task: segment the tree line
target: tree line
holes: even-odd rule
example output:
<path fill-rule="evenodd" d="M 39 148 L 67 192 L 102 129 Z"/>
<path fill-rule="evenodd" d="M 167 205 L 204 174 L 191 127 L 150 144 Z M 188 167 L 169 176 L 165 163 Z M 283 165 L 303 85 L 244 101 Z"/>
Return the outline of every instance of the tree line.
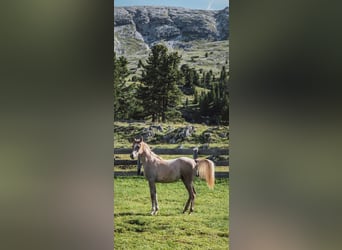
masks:
<path fill-rule="evenodd" d="M 229 123 L 229 103 L 228 80 L 229 77 L 227 69 L 223 66 L 218 77 L 211 70 L 206 72 L 201 69 L 197 70 L 186 64 L 180 65 L 181 61 L 181 56 L 176 52 L 168 52 L 168 48 L 160 43 L 152 47 L 146 62 L 139 61 L 138 66 L 141 72 L 139 76 L 133 76 L 133 82 L 128 82 L 130 73 L 127 67 L 128 65 L 127 59 L 122 56 L 117 58 L 114 52 L 114 116 L 115 120 L 140 119 L 151 119 L 152 122 L 162 122 L 180 120 L 182 119 L 182 111 L 185 106 L 192 109 L 194 113 L 198 113 L 197 117 L 210 118 L 211 122 L 225 124 Z M 187 101 L 182 107 L 181 98 Z M 188 102 L 191 97 L 192 103 Z"/>

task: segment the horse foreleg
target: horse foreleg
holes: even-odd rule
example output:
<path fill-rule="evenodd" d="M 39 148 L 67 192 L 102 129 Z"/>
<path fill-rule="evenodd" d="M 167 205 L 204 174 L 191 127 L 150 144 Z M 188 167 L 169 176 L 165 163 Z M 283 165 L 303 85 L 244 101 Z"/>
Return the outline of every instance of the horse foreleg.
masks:
<path fill-rule="evenodd" d="M 152 207 L 151 211 L 151 215 L 155 215 L 157 212 L 159 208 L 158 207 L 157 199 L 156 188 L 155 183 L 153 181 L 149 181 L 150 194 L 151 198 Z"/>
<path fill-rule="evenodd" d="M 157 194 L 156 192 L 155 199 L 155 214 L 158 212 L 159 208 Z"/>

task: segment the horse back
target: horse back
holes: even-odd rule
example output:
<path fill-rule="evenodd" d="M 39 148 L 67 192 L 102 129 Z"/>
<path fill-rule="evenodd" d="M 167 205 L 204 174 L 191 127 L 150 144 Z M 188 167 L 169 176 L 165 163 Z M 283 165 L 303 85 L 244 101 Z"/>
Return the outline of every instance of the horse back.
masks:
<path fill-rule="evenodd" d="M 170 160 L 166 160 L 160 163 L 161 164 L 158 168 L 156 181 L 159 182 L 173 182 L 178 180 L 185 176 L 190 176 L 193 174 L 193 170 L 195 166 L 195 163 L 193 159 L 186 157 L 181 157 L 176 159 Z"/>

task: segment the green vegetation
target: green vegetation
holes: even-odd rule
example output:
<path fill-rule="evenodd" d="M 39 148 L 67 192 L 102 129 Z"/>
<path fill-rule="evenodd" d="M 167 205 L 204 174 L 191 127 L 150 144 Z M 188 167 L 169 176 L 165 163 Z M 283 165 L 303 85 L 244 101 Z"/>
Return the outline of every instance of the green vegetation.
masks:
<path fill-rule="evenodd" d="M 177 148 L 181 145 L 185 148 L 199 147 L 205 144 L 211 147 L 226 148 L 229 146 L 229 126 L 207 126 L 203 124 L 194 124 L 192 125 L 194 129 L 193 133 L 187 137 L 182 138 L 174 143 L 169 143 L 165 142 L 165 137 L 169 135 L 170 136 L 177 135 L 180 130 L 184 128 L 188 124 L 180 123 L 168 123 L 168 125 L 163 126 L 162 131 L 154 130 L 154 135 L 150 137 L 145 141 L 154 148 Z M 133 123 L 119 122 L 114 122 L 114 148 L 129 148 L 134 138 L 137 138 L 144 134 L 147 129 L 153 124 L 151 123 L 137 122 Z M 205 134 L 210 134 L 210 139 L 205 136 Z"/>
<path fill-rule="evenodd" d="M 203 85 L 207 86 L 211 91 L 201 94 L 199 98 L 200 113 L 205 116 L 212 116 L 212 119 L 216 119 L 218 124 L 219 122 L 228 123 L 229 121 L 229 104 L 228 81 L 228 74 L 224 65 L 220 73 L 220 77 L 216 83 L 211 71 L 206 74 Z"/>
<path fill-rule="evenodd" d="M 166 116 L 168 116 L 168 120 L 170 120 L 170 116 L 174 118 L 176 113 L 174 109 L 179 102 L 181 93 L 176 83 L 180 80 L 180 73 L 178 67 L 180 61 L 180 57 L 177 52 L 172 53 L 168 53 L 168 48 L 159 44 L 152 47 L 151 53 L 145 64 L 140 61 L 139 66 L 143 68 L 142 74 L 140 80 L 141 83 L 138 87 L 138 97 L 141 101 L 141 103 L 144 108 L 144 117 L 151 116 L 152 122 L 161 121 L 166 123 Z"/>
<path fill-rule="evenodd" d="M 210 69 L 207 72 L 203 67 L 199 69 L 192 67 L 193 65 L 186 63 L 179 66 L 182 60 L 177 52 L 168 52 L 168 48 L 160 43 L 152 47 L 150 54 L 146 61 L 139 60 L 138 69 L 131 67 L 131 72 L 127 70 L 128 61 L 121 56 L 118 60 L 114 57 L 115 73 L 120 75 L 113 78 L 116 87 L 114 91 L 114 111 L 119 113 L 115 115 L 115 120 L 142 119 L 154 122 L 184 122 L 214 124 L 229 124 L 229 98 L 228 85 L 229 73 L 223 61 L 220 71 Z M 197 55 L 191 55 L 192 60 L 203 58 L 208 61 L 212 59 L 214 53 L 207 53 L 201 56 Z M 127 80 L 133 80 L 129 84 Z M 227 57 L 225 61 L 227 64 Z"/>
<path fill-rule="evenodd" d="M 227 148 L 229 144 L 229 95 L 228 90 L 229 68 L 228 51 L 229 41 L 192 41 L 182 48 L 168 49 L 162 45 L 153 46 L 148 54 L 148 48 L 134 39 L 121 39 L 120 46 L 123 57 L 117 58 L 114 53 L 114 148 L 129 148 L 134 137 L 147 136 L 146 140 L 152 148 L 179 148 L 210 147 Z M 197 194 L 194 213 L 190 215 L 181 213 L 187 198 L 187 193 L 182 182 L 163 184 L 157 183 L 157 190 L 160 209 L 158 216 L 150 216 L 151 205 L 148 184 L 144 177 L 114 177 L 114 249 L 228 249 L 229 237 L 229 179 L 217 179 L 214 190 L 209 190 L 205 181 L 196 178 L 195 185 Z M 188 126 L 194 126 L 194 131 L 187 137 L 176 137 Z M 129 154 L 115 155 L 115 159 L 128 160 Z M 161 125 L 163 130 L 149 129 L 153 125 Z M 227 167 L 216 167 L 215 171 L 227 171 Z M 161 155 L 166 159 L 175 158 L 175 155 Z M 136 166 L 127 166 L 127 170 L 136 170 Z M 114 34 L 115 39 L 122 34 Z"/>
<path fill-rule="evenodd" d="M 205 181 L 196 179 L 194 184 L 197 194 L 195 202 L 194 212 L 192 215 L 182 214 L 182 210 L 187 198 L 187 193 L 181 181 L 173 183 L 165 184 L 157 183 L 157 191 L 160 210 L 156 216 L 151 216 L 149 212 L 151 208 L 149 190 L 147 181 L 141 177 L 116 177 L 114 180 L 114 249 L 228 249 L 229 239 L 229 179 L 217 179 L 214 190 L 209 190 Z"/>
<path fill-rule="evenodd" d="M 129 75 L 129 72 L 127 68 L 128 63 L 126 58 L 122 57 L 117 58 L 114 52 L 114 66 L 113 85 L 114 106 L 113 104 L 115 118 L 116 120 L 123 119 L 128 119 L 128 118 L 136 115 L 140 110 L 140 105 L 138 105 L 134 97 L 135 91 L 134 85 L 127 82 L 126 79 Z"/>
<path fill-rule="evenodd" d="M 212 70 L 214 74 L 218 74 L 224 64 L 229 69 L 229 62 L 228 58 L 229 52 L 229 40 L 217 41 L 211 41 L 199 40 L 197 41 L 193 41 L 186 43 L 189 45 L 185 48 L 168 49 L 172 52 L 178 52 L 178 54 L 182 56 L 181 64 L 188 64 L 190 68 L 194 68 L 197 71 L 203 70 L 207 72 L 207 71 Z M 137 68 L 139 60 L 144 61 L 148 58 L 148 51 L 139 44 L 135 45 L 131 48 L 130 44 L 121 44 L 125 49 L 125 56 L 128 61 L 128 68 Z M 192 61 L 191 56 L 197 56 L 196 60 Z M 208 53 L 208 57 L 205 56 L 205 53 Z M 120 41 L 126 41 L 126 38 Z M 135 40 L 137 44 L 138 40 Z"/>
<path fill-rule="evenodd" d="M 217 41 L 213 42 L 203 41 L 195 41 L 191 42 L 191 48 L 183 49 L 177 49 L 173 50 L 176 51 L 182 56 L 182 60 L 181 64 L 188 64 L 190 68 L 194 68 L 196 71 L 201 73 L 200 70 L 207 72 L 211 71 L 216 75 L 218 75 L 222 67 L 224 64 L 228 70 L 229 66 L 229 62 L 228 58 L 229 50 L 229 43 L 228 39 L 223 41 Z M 195 56 L 196 59 L 194 60 L 191 59 Z M 205 54 L 208 53 L 208 56 Z"/>

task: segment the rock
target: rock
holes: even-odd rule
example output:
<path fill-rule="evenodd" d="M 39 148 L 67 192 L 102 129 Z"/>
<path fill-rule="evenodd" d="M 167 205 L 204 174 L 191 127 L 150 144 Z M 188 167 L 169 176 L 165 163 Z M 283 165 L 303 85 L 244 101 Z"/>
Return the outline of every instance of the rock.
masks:
<path fill-rule="evenodd" d="M 192 136 L 191 135 L 193 132 L 193 126 L 188 126 L 185 128 L 184 135 L 186 137 Z"/>
<path fill-rule="evenodd" d="M 226 133 L 219 133 L 218 135 L 222 138 L 226 138 Z"/>
<path fill-rule="evenodd" d="M 219 38 L 223 40 L 228 39 L 229 35 L 229 9 L 227 6 L 225 9 L 221 10 L 215 15 L 217 26 L 216 25 Z"/>
<path fill-rule="evenodd" d="M 143 50 L 147 50 L 154 44 L 163 41 L 170 47 L 176 47 L 185 49 L 188 46 L 186 42 L 203 39 L 212 41 L 227 40 L 229 36 L 229 7 L 222 10 L 199 10 L 171 7 L 140 6 L 142 7 L 114 7 L 114 50 L 119 56 L 129 52 L 123 50 L 125 43 L 135 43 L 136 51 Z"/>
<path fill-rule="evenodd" d="M 151 124 L 150 129 L 156 129 L 158 131 L 162 132 L 163 130 L 162 126 L 160 125 L 152 125 Z"/>
<path fill-rule="evenodd" d="M 203 133 L 204 140 L 209 143 L 210 141 L 211 143 L 211 133 L 210 132 L 207 132 Z"/>
<path fill-rule="evenodd" d="M 161 25 L 163 26 L 156 27 L 155 32 L 156 30 L 155 37 L 157 39 L 168 39 L 176 37 L 180 35 L 181 34 L 179 29 L 176 27 L 168 25 Z"/>
<path fill-rule="evenodd" d="M 210 138 L 211 137 L 211 133 L 207 132 L 203 134 L 205 136 L 203 137 Z"/>
<path fill-rule="evenodd" d="M 114 26 L 119 26 L 133 24 L 133 20 L 132 17 L 128 11 L 124 8 L 115 8 L 114 11 Z"/>

